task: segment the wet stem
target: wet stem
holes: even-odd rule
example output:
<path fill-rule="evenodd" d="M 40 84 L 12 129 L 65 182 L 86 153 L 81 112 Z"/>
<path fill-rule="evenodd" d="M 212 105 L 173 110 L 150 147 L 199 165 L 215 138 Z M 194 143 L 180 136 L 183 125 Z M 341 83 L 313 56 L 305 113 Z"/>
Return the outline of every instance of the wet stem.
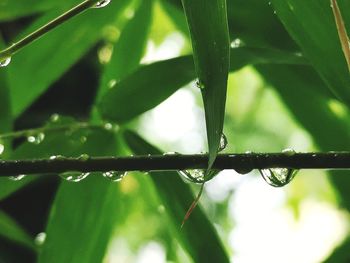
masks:
<path fill-rule="evenodd" d="M 38 29 L 10 46 L 4 50 L 0 51 L 0 62 L 12 57 L 16 53 L 24 47 L 28 45 L 41 37 L 58 26 L 62 24 L 75 16 L 76 16 L 88 9 L 96 5 L 100 1 L 96 0 L 86 0 L 54 19 Z"/>

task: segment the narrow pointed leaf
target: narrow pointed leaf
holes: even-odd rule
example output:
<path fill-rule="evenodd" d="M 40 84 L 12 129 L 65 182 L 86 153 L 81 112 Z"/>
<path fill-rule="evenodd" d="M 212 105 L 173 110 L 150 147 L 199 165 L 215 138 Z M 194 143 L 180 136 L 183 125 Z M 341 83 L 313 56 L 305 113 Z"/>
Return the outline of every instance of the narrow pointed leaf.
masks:
<path fill-rule="evenodd" d="M 14 116 L 18 116 L 27 108 L 55 81 L 61 76 L 91 48 L 101 38 L 103 27 L 114 21 L 126 5 L 127 0 L 113 1 L 106 8 L 98 9 L 88 10 L 57 28 L 53 31 L 48 33 L 37 41 L 24 48 L 12 58 L 11 64 L 6 69 L 9 74 L 9 83 L 11 90 L 12 107 Z M 28 34 L 49 21 L 65 10 L 55 10 L 42 17 L 32 24 L 21 36 Z"/>
<path fill-rule="evenodd" d="M 208 170 L 211 167 L 216 158 L 223 129 L 227 87 L 227 80 L 228 76 L 230 59 L 229 55 L 230 49 L 230 44 L 228 28 L 226 0 L 182 0 L 183 5 L 189 27 L 192 43 L 194 60 L 199 83 L 202 88 L 202 95 L 204 104 L 209 154 Z"/>
<path fill-rule="evenodd" d="M 112 120 L 121 123 L 129 121 L 133 118 L 156 106 L 186 84 L 195 79 L 196 76 L 192 56 L 184 56 L 172 59 L 156 62 L 152 64 L 143 66 L 121 81 L 112 89 L 107 92 L 100 102 L 99 108 L 104 118 Z M 261 48 L 240 47 L 231 50 L 231 72 L 250 64 L 281 64 L 308 64 L 303 58 L 292 53 L 277 50 Z M 128 107 L 120 107 L 117 105 L 123 105 L 124 101 L 128 101 Z"/>
<path fill-rule="evenodd" d="M 298 0 L 292 0 L 288 1 L 282 0 L 272 0 L 273 7 L 281 20 L 290 34 L 301 48 L 304 54 L 310 61 L 331 90 L 337 95 L 337 97 L 350 106 L 350 76 L 347 64 L 342 49 L 337 30 L 337 27 L 334 19 L 330 1 L 308 0 L 310 1 Z M 350 13 L 350 5 L 348 1 L 344 1 L 342 10 L 343 17 L 349 17 Z M 347 20 L 345 26 L 350 26 Z"/>
<path fill-rule="evenodd" d="M 1 236 L 16 243 L 20 244 L 30 249 L 35 250 L 34 241 L 32 237 L 16 222 L 8 215 L 2 211 L 0 211 L 0 236 Z"/>
<path fill-rule="evenodd" d="M 40 253 L 38 263 L 45 262 L 59 263 L 63 262 L 78 263 L 82 262 L 87 263 L 102 262 L 105 254 L 110 237 L 112 236 L 118 210 L 118 185 L 100 176 L 95 175 L 91 175 L 88 178 L 78 183 L 68 182 L 63 181 L 60 186 L 52 207 L 46 231 L 47 237 Z M 105 131 L 103 131 L 92 134 L 87 140 L 86 144 L 77 154 L 85 153 L 95 155 L 110 155 L 116 153 L 116 148 L 114 135 Z"/>
<path fill-rule="evenodd" d="M 101 84 L 99 90 L 99 96 L 106 92 L 106 90 L 132 72 L 137 68 L 144 53 L 151 22 L 152 14 L 153 0 L 143 0 L 137 10 L 133 18 L 127 23 L 120 36 L 114 48 L 112 57 L 109 63 L 106 67 L 102 76 Z"/>
<path fill-rule="evenodd" d="M 150 176 L 161 199 L 169 217 L 170 227 L 178 239 L 182 246 L 192 258 L 194 262 L 230 262 L 224 248 L 213 226 L 199 206 L 192 213 L 190 217 L 181 230 L 180 226 L 185 214 L 191 204 L 195 198 L 192 194 L 189 186 L 185 184 L 176 172 L 150 172 Z M 139 155 L 152 154 L 160 154 L 161 152 L 133 132 L 127 131 L 124 134 L 127 144 L 134 153 Z"/>

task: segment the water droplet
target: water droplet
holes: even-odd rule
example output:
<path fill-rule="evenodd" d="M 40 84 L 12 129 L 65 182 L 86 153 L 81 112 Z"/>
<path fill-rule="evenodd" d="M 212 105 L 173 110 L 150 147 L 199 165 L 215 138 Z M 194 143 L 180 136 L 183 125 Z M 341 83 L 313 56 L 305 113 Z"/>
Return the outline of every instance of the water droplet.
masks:
<path fill-rule="evenodd" d="M 108 123 L 108 122 L 104 124 L 104 129 L 109 131 L 113 129 L 113 124 L 112 123 Z"/>
<path fill-rule="evenodd" d="M 90 156 L 87 154 L 81 154 L 78 158 L 78 160 L 82 161 L 86 161 L 90 159 Z"/>
<path fill-rule="evenodd" d="M 98 1 L 93 7 L 94 8 L 102 8 L 108 5 L 111 1 L 112 0 L 100 0 L 102 1 Z"/>
<path fill-rule="evenodd" d="M 5 67 L 9 65 L 11 61 L 11 57 L 7 57 L 9 58 L 5 58 L 4 60 L 0 61 L 0 67 Z"/>
<path fill-rule="evenodd" d="M 190 170 L 185 170 L 179 171 L 179 173 L 182 177 L 191 182 L 195 183 L 200 184 L 205 182 L 205 171 L 207 170 L 199 169 L 194 169 Z"/>
<path fill-rule="evenodd" d="M 240 169 L 236 168 L 235 171 L 238 173 L 243 175 L 246 174 L 250 173 L 252 170 L 251 168 L 238 168 Z"/>
<path fill-rule="evenodd" d="M 0 155 L 3 154 L 4 150 L 5 150 L 5 146 L 4 145 L 0 143 Z"/>
<path fill-rule="evenodd" d="M 282 152 L 283 154 L 288 156 L 292 156 L 296 154 L 295 150 L 290 148 L 289 148 L 282 150 Z"/>
<path fill-rule="evenodd" d="M 202 83 L 198 78 L 195 83 L 196 87 L 202 90 L 203 89 L 205 88 L 204 83 L 203 85 L 203 81 Z"/>
<path fill-rule="evenodd" d="M 74 172 L 74 171 L 72 172 L 67 172 L 60 174 L 60 177 L 66 180 L 66 181 L 73 182 L 79 182 L 87 177 L 90 173 Z"/>
<path fill-rule="evenodd" d="M 179 155 L 179 153 L 177 152 L 166 152 L 162 154 L 165 156 L 170 155 Z"/>
<path fill-rule="evenodd" d="M 109 89 L 113 89 L 111 88 L 115 87 L 116 83 L 117 85 L 117 80 L 115 79 L 113 79 L 109 81 L 108 84 L 107 83 Z"/>
<path fill-rule="evenodd" d="M 267 169 L 263 169 L 259 170 L 261 175 L 266 182 L 270 185 L 274 187 L 280 187 L 284 186 L 290 182 L 295 176 L 298 170 L 291 169 L 287 168 L 271 168 Z"/>
<path fill-rule="evenodd" d="M 220 140 L 219 148 L 218 150 L 219 152 L 223 151 L 227 146 L 228 144 L 227 136 L 226 138 L 225 134 L 222 134 Z"/>
<path fill-rule="evenodd" d="M 52 155 L 52 157 L 51 155 L 49 159 L 52 160 L 63 160 L 66 158 L 64 156 L 60 155 Z"/>
<path fill-rule="evenodd" d="M 103 173 L 103 177 L 104 177 L 114 182 L 117 182 L 122 180 L 127 174 L 127 172 L 108 171 Z"/>
<path fill-rule="evenodd" d="M 60 118 L 60 115 L 58 114 L 52 114 L 50 117 L 49 121 L 53 123 L 55 123 L 59 122 Z"/>
<path fill-rule="evenodd" d="M 230 44 L 230 47 L 233 48 L 238 48 L 244 45 L 244 43 L 241 39 L 237 38 L 238 39 L 234 39 Z"/>
<path fill-rule="evenodd" d="M 34 240 L 34 243 L 38 246 L 42 246 L 45 242 L 47 236 L 45 232 L 40 232 L 42 233 L 37 234 Z"/>
<path fill-rule="evenodd" d="M 39 134 L 29 136 L 27 137 L 27 141 L 30 143 L 36 144 L 40 144 L 45 138 L 45 134 L 43 133 L 37 133 Z"/>
<path fill-rule="evenodd" d="M 26 177 L 26 175 L 22 174 L 19 175 L 11 176 L 8 178 L 12 181 L 19 181 Z"/>

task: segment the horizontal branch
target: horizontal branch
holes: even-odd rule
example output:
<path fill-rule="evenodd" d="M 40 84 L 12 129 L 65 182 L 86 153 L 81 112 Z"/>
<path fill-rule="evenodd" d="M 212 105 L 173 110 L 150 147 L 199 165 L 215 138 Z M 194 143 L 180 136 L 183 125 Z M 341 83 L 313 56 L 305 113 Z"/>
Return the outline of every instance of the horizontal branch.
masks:
<path fill-rule="evenodd" d="M 0 160 L 0 176 L 5 176 L 25 174 L 57 174 L 69 171 L 90 172 L 125 171 L 162 171 L 177 170 L 206 169 L 208 161 L 208 155 L 192 155 L 167 154 L 163 155 L 136 156 L 126 157 L 89 157 L 85 155 L 75 158 L 69 158 L 58 156 L 47 159 L 13 160 Z M 257 153 L 235 154 L 223 154 L 218 156 L 213 166 L 213 169 L 221 170 L 226 169 L 233 169 L 244 174 L 254 169 L 279 168 L 302 169 L 350 169 L 350 152 L 328 152 L 326 153 L 297 153 L 293 154 L 279 153 Z"/>

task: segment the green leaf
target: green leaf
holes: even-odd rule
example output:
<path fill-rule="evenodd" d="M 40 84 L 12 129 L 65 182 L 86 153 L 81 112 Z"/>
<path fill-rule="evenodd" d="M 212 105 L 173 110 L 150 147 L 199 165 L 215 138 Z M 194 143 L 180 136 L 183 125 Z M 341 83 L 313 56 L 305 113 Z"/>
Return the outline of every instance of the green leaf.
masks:
<path fill-rule="evenodd" d="M 189 27 L 192 42 L 194 62 L 199 83 L 200 83 L 205 111 L 206 125 L 209 153 L 208 171 L 216 159 L 222 133 L 224 120 L 228 75 L 230 58 L 229 54 L 230 50 L 230 43 L 227 18 L 227 13 L 226 0 L 182 0 L 183 5 Z"/>
<path fill-rule="evenodd" d="M 310 74 L 307 79 L 300 77 L 299 72 L 304 70 L 303 68 L 299 69 L 294 66 L 279 66 L 265 65 L 257 67 L 266 79 L 274 86 L 281 96 L 282 99 L 296 118 L 313 137 L 316 144 L 324 151 L 345 151 L 350 149 L 350 115 L 345 106 L 340 114 L 336 111 L 332 110 L 329 103 L 334 102 L 340 104 L 333 99 L 317 93 L 314 88 L 309 88 L 315 84 L 319 84 L 316 74 Z M 345 171 L 332 171 L 330 178 L 339 194 L 340 200 L 343 206 L 350 210 L 350 197 L 348 189 L 350 182 L 349 172 Z M 286 80 L 292 79 L 292 82 Z"/>
<path fill-rule="evenodd" d="M 100 110 L 103 117 L 121 123 L 125 122 L 152 108 L 160 103 L 170 96 L 175 91 L 189 82 L 194 78 L 193 62 L 191 57 L 187 56 L 185 57 L 180 57 L 154 63 L 150 65 L 143 66 L 133 73 L 121 81 L 113 88 L 108 91 L 102 99 L 99 105 Z M 125 101 L 128 101 L 127 106 L 125 106 Z"/>
<path fill-rule="evenodd" d="M 276 11 L 278 16 L 281 20 L 290 34 L 299 45 L 305 55 L 310 61 L 326 83 L 337 96 L 350 107 L 350 76 L 346 62 L 337 33 L 337 29 L 330 5 L 330 1 L 309 0 L 311 1 L 297 0 L 286 1 L 282 0 L 272 0 L 273 7 Z M 350 17 L 350 5 L 348 1 L 344 1 L 342 12 L 344 17 Z M 347 26 L 350 26 L 349 21 L 347 21 Z"/>
<path fill-rule="evenodd" d="M 119 200 L 118 195 L 118 185 L 96 174 L 94 174 L 83 181 L 78 183 L 68 182 L 62 182 L 52 206 L 50 215 L 46 231 L 47 237 L 40 254 L 38 262 L 52 262 L 89 263 L 102 262 L 106 251 L 109 240 L 113 233 L 114 226 L 117 218 Z M 84 153 L 94 155 L 108 155 L 115 154 L 116 148 L 114 135 L 105 131 L 95 132 L 87 139 L 86 145 L 75 154 Z"/>
<path fill-rule="evenodd" d="M 196 78 L 193 61 L 191 56 L 184 56 L 172 59 L 156 62 L 152 64 L 143 66 L 127 77 L 119 82 L 114 88 L 109 90 L 102 99 L 99 105 L 99 108 L 104 118 L 112 120 L 121 123 L 126 122 L 159 104 L 180 88 Z M 280 64 L 307 64 L 307 62 L 301 57 L 289 52 L 285 52 L 277 50 L 260 48 L 241 47 L 232 49 L 231 56 L 231 71 L 237 70 L 249 64 L 263 64 L 267 63 Z M 128 100 L 128 107 L 120 106 L 125 104 Z"/>
<path fill-rule="evenodd" d="M 22 245 L 33 250 L 35 250 L 34 242 L 32 237 L 8 215 L 2 211 L 0 211 L 0 235 L 5 238 L 12 241 Z"/>
<path fill-rule="evenodd" d="M 0 0 L 0 7 L 1 5 L 0 14 L 0 21 L 6 21 L 16 19 L 20 17 L 31 15 L 46 11 L 52 8 L 58 8 L 64 5 L 66 6 L 70 5 L 74 3 L 81 2 L 80 0 L 68 0 L 64 1 L 48 0 L 18 0 L 14 1 Z"/>
<path fill-rule="evenodd" d="M 139 63 L 144 53 L 145 45 L 146 47 L 148 33 L 149 33 L 152 15 L 153 0 L 143 0 L 137 10 L 133 18 L 127 23 L 120 36 L 113 50 L 113 54 L 109 63 L 106 67 L 103 74 L 99 90 L 99 94 L 104 94 L 106 90 L 110 87 L 111 83 L 115 82 L 116 83 L 135 70 L 139 65 Z M 99 99 L 99 95 L 97 99 Z"/>
<path fill-rule="evenodd" d="M 194 262 L 229 262 L 226 252 L 213 226 L 199 207 L 194 210 L 191 216 L 182 229 L 180 229 L 181 223 L 187 210 L 194 199 L 189 186 L 185 184 L 176 172 L 149 172 L 150 176 L 161 199 L 169 217 L 169 222 L 172 230 L 179 240 L 180 243 L 192 258 Z M 136 134 L 130 131 L 125 131 L 124 136 L 128 145 L 133 152 L 138 155 L 155 154 L 160 154 L 160 151 L 145 141 Z"/>
<path fill-rule="evenodd" d="M 101 38 L 102 31 L 103 27 L 115 20 L 126 5 L 127 0 L 112 1 L 110 5 L 102 9 L 91 9 L 67 22 L 53 31 L 48 33 L 37 41 L 26 47 L 13 57 L 10 65 L 5 69 L 9 71 L 9 83 L 11 90 L 12 103 L 14 116 L 18 116 L 40 95 L 55 81 L 63 74 Z M 52 19 L 64 10 L 55 10 L 39 19 L 25 31 L 22 35 L 26 35 Z"/>

